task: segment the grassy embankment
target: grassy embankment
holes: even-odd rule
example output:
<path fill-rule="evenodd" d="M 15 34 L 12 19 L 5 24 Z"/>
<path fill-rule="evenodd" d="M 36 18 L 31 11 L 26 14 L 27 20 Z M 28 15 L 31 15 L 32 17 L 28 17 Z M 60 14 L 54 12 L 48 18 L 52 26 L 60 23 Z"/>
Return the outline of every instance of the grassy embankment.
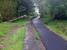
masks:
<path fill-rule="evenodd" d="M 51 18 L 52 17 L 46 16 L 43 18 L 42 17 L 42 22 L 43 20 L 44 24 L 46 24 L 46 25 L 50 30 L 54 32 L 58 35 L 65 39 L 66 41 L 67 39 L 67 20 L 58 20 L 52 21 Z"/>
<path fill-rule="evenodd" d="M 25 20 L 21 19 L 23 20 L 18 20 L 13 23 L 8 22 L 4 23 L 0 23 L 0 50 L 22 50 L 23 48 L 23 46 L 24 42 L 23 44 L 24 40 L 24 38 L 25 34 L 24 36 L 25 30 L 25 26 L 24 26 L 26 22 L 26 20 Z M 16 17 L 16 4 L 17 4 L 16 0 L 0 0 L 0 22 L 4 22 L 3 21 L 12 19 Z M 9 32 L 10 32 L 10 29 L 11 31 L 13 27 L 14 28 L 16 26 L 19 25 L 21 27 L 19 28 L 18 29 L 14 34 L 13 32 L 11 36 Z M 6 34 L 7 38 L 4 37 Z M 2 41 L 1 39 L 2 37 Z M 10 36 L 7 36 L 8 35 Z"/>
<path fill-rule="evenodd" d="M 24 46 L 24 27 L 22 27 L 18 29 L 16 33 L 11 36 L 10 36 L 8 40 L 4 42 L 6 46 L 5 47 L 3 50 L 23 50 Z"/>
<path fill-rule="evenodd" d="M 3 47 L 5 47 L 3 49 L 1 48 L 3 50 L 22 50 L 23 48 L 23 43 L 24 45 L 23 41 L 24 43 L 25 30 L 25 26 L 24 26 L 26 22 L 26 20 L 22 20 L 24 19 L 16 21 L 13 23 L 7 23 L 9 22 L 5 23 L 0 23 L 0 37 L 2 37 L 3 35 L 3 39 L 5 34 L 6 35 L 8 31 L 9 32 L 13 27 L 14 29 L 14 26 L 19 25 L 20 27 L 21 28 L 17 28 L 19 29 L 14 33 L 12 35 L 6 36 L 9 37 L 4 39 L 8 39 L 6 40 L 0 41 L 0 44 L 1 46 L 4 45 Z"/>

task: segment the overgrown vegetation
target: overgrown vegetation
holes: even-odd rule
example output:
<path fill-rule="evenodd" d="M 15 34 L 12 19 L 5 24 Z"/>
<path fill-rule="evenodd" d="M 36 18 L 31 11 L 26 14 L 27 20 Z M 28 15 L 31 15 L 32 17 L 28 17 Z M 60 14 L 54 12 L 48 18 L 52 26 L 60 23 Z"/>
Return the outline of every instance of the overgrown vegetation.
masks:
<path fill-rule="evenodd" d="M 2 22 L 10 20 L 24 15 L 28 15 L 33 16 L 33 4 L 31 0 L 27 1 L 28 0 L 0 0 L 0 22 Z"/>
<path fill-rule="evenodd" d="M 46 24 L 46 25 L 50 30 L 54 32 L 58 35 L 65 39 L 66 41 L 67 39 L 67 20 L 53 20 L 48 16 L 44 16 L 46 17 L 42 18 L 42 22 L 43 20 L 44 24 Z"/>
<path fill-rule="evenodd" d="M 31 0 L 30 1 L 24 0 L 0 0 L 0 23 L 1 21 L 0 26 L 0 38 L 1 36 L 0 41 L 0 50 L 21 50 L 25 47 L 23 46 L 24 44 L 25 31 L 24 27 L 25 28 L 24 24 L 25 26 L 26 22 L 27 21 L 32 17 L 28 18 L 30 17 L 27 17 L 22 19 L 16 20 L 12 22 L 10 22 L 7 20 L 10 20 L 16 18 L 17 15 L 18 17 L 23 15 L 27 15 L 25 14 L 32 16 L 33 16 L 33 12 L 31 11 L 33 11 L 32 6 L 33 8 Z M 17 28 L 19 26 L 18 30 L 14 30 L 12 29 L 16 26 Z M 8 22 L 5 22 L 3 21 L 6 21 Z M 5 23 L 1 23 L 3 22 L 4 22 Z M 27 4 L 28 4 L 28 5 L 27 6 Z"/>
<path fill-rule="evenodd" d="M 48 28 L 53 31 L 57 33 L 58 35 L 62 37 L 66 40 L 67 40 L 67 21 L 60 21 L 62 20 L 58 21 L 51 22 L 48 24 Z"/>
<path fill-rule="evenodd" d="M 13 22 L 10 22 L 0 23 L 0 36 L 4 35 L 8 32 L 14 27 L 17 25 L 22 26 L 24 26 L 25 25 L 27 20 L 25 19 L 20 19 Z"/>
<path fill-rule="evenodd" d="M 24 32 L 24 27 L 22 27 L 18 29 L 16 33 L 9 37 L 7 41 L 3 42 L 5 43 L 5 48 L 2 50 L 20 50 L 24 49 L 24 41 L 25 33 L 24 35 L 25 30 Z M 7 44 L 7 42 L 8 42 L 8 43 Z"/>
<path fill-rule="evenodd" d="M 11 23 L 0 23 L 0 36 L 3 36 L 4 35 L 16 25 L 17 24 Z"/>
<path fill-rule="evenodd" d="M 17 1 L 15 0 L 0 0 L 0 22 L 12 19 L 16 17 L 16 7 Z"/>
<path fill-rule="evenodd" d="M 25 23 L 26 23 L 26 19 L 25 20 L 21 19 L 14 22 L 6 22 L 6 23 L 0 23 L 0 36 L 1 38 L 0 38 L 0 50 L 21 50 L 24 49 L 24 37 L 25 37 Z M 11 30 L 14 28 L 15 26 L 18 27 L 16 31 L 14 29 L 13 32 Z M 11 31 L 12 33 L 10 33 Z M 18 26 L 19 26 L 19 27 Z M 2 38 L 3 38 L 3 39 Z M 2 39 L 2 40 L 1 40 Z"/>
<path fill-rule="evenodd" d="M 41 16 L 41 18 L 45 25 L 46 24 L 48 28 L 49 26 L 49 29 L 55 32 L 59 35 L 63 37 L 63 38 L 67 40 L 67 0 L 37 0 L 40 2 L 38 2 L 40 10 Z"/>

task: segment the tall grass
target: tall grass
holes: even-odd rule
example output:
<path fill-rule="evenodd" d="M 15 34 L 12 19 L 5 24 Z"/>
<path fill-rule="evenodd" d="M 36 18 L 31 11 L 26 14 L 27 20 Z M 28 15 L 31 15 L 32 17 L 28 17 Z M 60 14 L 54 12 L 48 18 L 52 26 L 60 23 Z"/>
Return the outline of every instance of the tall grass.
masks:
<path fill-rule="evenodd" d="M 18 29 L 16 33 L 9 37 L 7 41 L 4 41 L 5 48 L 2 50 L 23 50 L 24 46 L 24 41 L 25 33 L 24 35 L 25 30 L 24 32 L 24 27 L 22 27 Z M 7 44 L 7 42 L 8 42 L 8 43 Z"/>
<path fill-rule="evenodd" d="M 67 40 L 67 20 L 52 20 L 50 16 L 46 16 L 42 18 L 42 20 L 44 23 L 45 24 L 46 24 L 49 29 L 54 32 L 57 32 L 55 33 L 62 37 L 66 40 Z"/>

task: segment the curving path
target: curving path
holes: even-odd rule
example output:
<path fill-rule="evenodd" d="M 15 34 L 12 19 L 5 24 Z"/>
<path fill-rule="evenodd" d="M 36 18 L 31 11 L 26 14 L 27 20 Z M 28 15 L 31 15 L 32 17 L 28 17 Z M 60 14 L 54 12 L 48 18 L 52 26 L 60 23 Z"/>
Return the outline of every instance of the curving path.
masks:
<path fill-rule="evenodd" d="M 66 41 L 59 36 L 57 35 L 53 32 L 51 32 L 47 27 L 46 29 L 46 25 L 45 27 L 41 21 L 37 19 L 38 20 L 33 19 L 32 21 L 33 25 L 40 34 L 41 39 L 46 49 L 47 50 L 67 50 L 67 41 Z"/>

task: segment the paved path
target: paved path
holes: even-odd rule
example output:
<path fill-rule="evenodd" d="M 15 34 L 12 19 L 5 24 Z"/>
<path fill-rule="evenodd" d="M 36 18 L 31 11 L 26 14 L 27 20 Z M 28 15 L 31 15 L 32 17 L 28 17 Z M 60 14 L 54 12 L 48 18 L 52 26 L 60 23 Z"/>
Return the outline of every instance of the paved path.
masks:
<path fill-rule="evenodd" d="M 66 41 L 59 36 L 57 35 L 53 32 L 51 32 L 47 27 L 46 29 L 46 25 L 45 27 L 40 20 L 34 20 L 36 19 L 32 20 L 34 26 L 40 34 L 41 39 L 43 43 L 46 48 L 46 50 L 67 50 L 67 41 Z"/>
<path fill-rule="evenodd" d="M 26 26 L 26 30 L 25 39 L 25 43 L 23 44 L 25 44 L 24 48 L 25 46 L 24 50 L 45 50 L 46 49 L 41 49 L 41 47 L 43 46 L 39 43 L 39 44 L 36 42 L 35 36 L 34 35 L 33 28 L 32 28 L 30 23 L 29 22 Z M 41 46 L 40 48 L 39 45 L 40 44 Z"/>

